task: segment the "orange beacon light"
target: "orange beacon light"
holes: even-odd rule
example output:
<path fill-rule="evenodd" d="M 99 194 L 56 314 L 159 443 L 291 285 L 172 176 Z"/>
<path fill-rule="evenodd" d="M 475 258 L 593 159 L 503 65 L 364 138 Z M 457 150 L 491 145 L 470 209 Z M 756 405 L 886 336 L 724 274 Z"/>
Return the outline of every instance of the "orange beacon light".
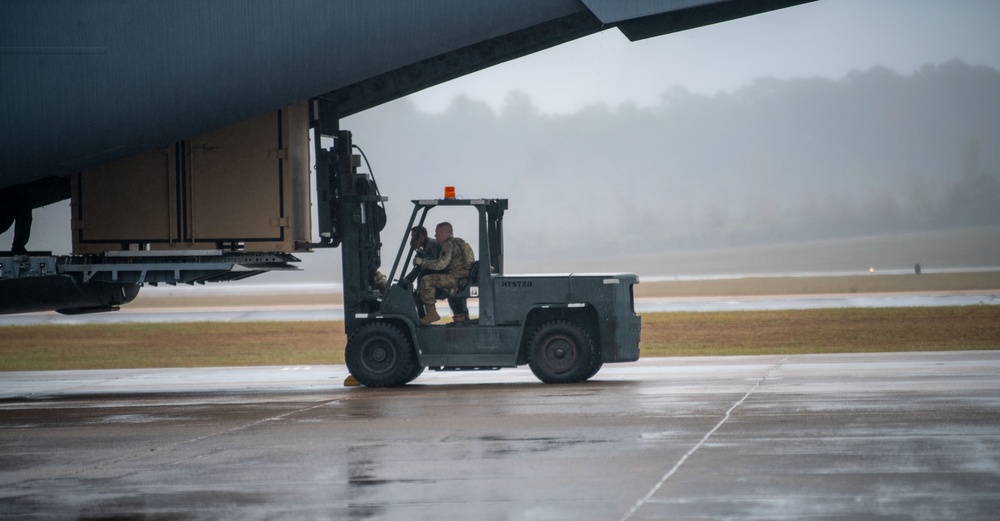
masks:
<path fill-rule="evenodd" d="M 453 186 L 445 186 L 444 191 L 444 198 L 447 199 L 455 199 L 455 187 Z"/>

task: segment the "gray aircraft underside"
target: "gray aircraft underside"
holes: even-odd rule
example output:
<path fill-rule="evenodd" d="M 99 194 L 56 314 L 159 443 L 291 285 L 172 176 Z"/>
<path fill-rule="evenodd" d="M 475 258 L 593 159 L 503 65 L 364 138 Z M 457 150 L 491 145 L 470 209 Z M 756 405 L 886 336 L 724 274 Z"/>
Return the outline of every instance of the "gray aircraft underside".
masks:
<path fill-rule="evenodd" d="M 451 79 L 606 29 L 617 28 L 633 41 L 804 3 L 811 0 L 289 0 L 133 0 L 3 0 L 0 9 L 0 189 L 48 177 L 62 176 L 221 128 L 320 95 L 337 101 L 340 118 Z"/>

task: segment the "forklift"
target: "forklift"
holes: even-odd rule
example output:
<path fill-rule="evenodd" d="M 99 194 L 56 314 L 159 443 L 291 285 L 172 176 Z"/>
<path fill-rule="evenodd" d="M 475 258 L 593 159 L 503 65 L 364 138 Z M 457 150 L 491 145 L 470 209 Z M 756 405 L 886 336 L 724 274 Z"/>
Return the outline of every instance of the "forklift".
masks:
<path fill-rule="evenodd" d="M 425 370 L 493 370 L 528 365 L 538 379 L 546 383 L 572 383 L 585 381 L 597 374 L 604 363 L 638 361 L 641 318 L 635 313 L 633 286 L 639 282 L 635 273 L 534 275 L 508 275 L 504 269 L 503 242 L 503 217 L 509 203 L 505 198 L 462 199 L 453 197 L 413 200 L 413 211 L 387 278 L 381 272 L 381 233 L 386 224 L 385 201 L 371 175 L 358 172 L 361 157 L 354 155 L 351 132 L 336 130 L 332 148 L 322 147 L 323 139 L 315 139 L 318 204 L 321 236 L 328 246 L 339 246 L 342 252 L 345 331 L 348 337 L 344 354 L 351 375 L 367 387 L 394 387 L 409 384 Z M 420 325 L 413 278 L 403 275 L 415 254 L 408 241 L 411 227 L 424 224 L 430 212 L 442 207 L 467 209 L 478 216 L 477 259 L 455 294 L 437 296 L 448 301 L 454 313 L 466 314 L 468 299 L 478 299 L 478 315 L 459 322 Z M 330 135 L 317 123 L 318 135 Z"/>

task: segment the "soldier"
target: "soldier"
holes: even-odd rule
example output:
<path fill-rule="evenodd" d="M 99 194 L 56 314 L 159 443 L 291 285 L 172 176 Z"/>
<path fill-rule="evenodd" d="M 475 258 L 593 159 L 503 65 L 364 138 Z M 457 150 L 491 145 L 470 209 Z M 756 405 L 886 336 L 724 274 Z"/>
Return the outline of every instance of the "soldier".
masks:
<path fill-rule="evenodd" d="M 411 234 L 410 247 L 415 251 L 417 258 L 422 258 L 426 260 L 438 259 L 441 251 L 441 245 L 437 242 L 429 239 L 427 230 L 423 225 L 418 225 L 411 228 L 410 233 Z M 431 270 L 423 270 L 415 268 L 403 278 L 412 284 L 421 273 L 425 275 L 431 273 Z"/>
<path fill-rule="evenodd" d="M 467 276 L 470 268 L 475 261 L 474 253 L 470 245 L 460 238 L 453 236 L 453 229 L 451 223 L 443 222 L 437 225 L 435 232 L 435 241 L 441 245 L 441 251 L 437 259 L 428 259 L 416 258 L 413 263 L 420 267 L 422 271 L 432 270 L 437 273 L 429 273 L 421 276 L 418 285 L 418 295 L 426 311 L 424 317 L 420 319 L 420 325 L 428 325 L 441 319 L 436 310 L 436 290 L 440 289 L 448 296 L 454 295 L 458 290 L 459 280 Z"/>

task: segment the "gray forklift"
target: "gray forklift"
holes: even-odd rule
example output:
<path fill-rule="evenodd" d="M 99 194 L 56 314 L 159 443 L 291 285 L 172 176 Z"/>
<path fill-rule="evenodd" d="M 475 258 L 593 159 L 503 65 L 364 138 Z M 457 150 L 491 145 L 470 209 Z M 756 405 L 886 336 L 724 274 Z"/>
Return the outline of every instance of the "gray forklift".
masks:
<path fill-rule="evenodd" d="M 316 145 L 318 202 L 321 219 L 321 235 L 328 244 L 342 249 L 345 327 L 348 338 L 344 356 L 350 373 L 366 387 L 392 387 L 406 385 L 426 370 L 492 370 L 528 365 L 537 378 L 546 383 L 577 383 L 593 377 L 605 363 L 638 361 L 641 318 L 635 313 L 633 287 L 639 280 L 634 273 L 538 275 L 507 275 L 504 270 L 503 241 L 503 216 L 508 207 L 507 199 L 417 199 L 390 272 L 385 279 L 380 270 L 381 233 L 386 223 L 384 204 L 388 199 L 380 194 L 372 176 L 357 171 L 361 159 L 353 153 L 350 132 L 338 131 L 331 150 Z M 410 228 L 424 224 L 432 210 L 443 207 L 468 209 L 478 217 L 477 259 L 454 295 L 437 295 L 448 301 L 454 313 L 468 314 L 467 300 L 478 299 L 478 315 L 463 321 L 421 326 L 414 296 L 415 277 L 403 275 L 415 255 L 408 241 Z"/>

